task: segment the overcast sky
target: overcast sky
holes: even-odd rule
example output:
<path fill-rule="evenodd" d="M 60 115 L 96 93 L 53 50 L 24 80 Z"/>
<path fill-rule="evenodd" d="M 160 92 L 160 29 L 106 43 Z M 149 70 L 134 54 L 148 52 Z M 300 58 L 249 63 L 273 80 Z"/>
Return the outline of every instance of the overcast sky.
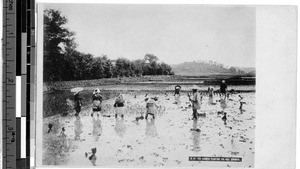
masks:
<path fill-rule="evenodd" d="M 255 8 L 250 7 L 232 6 L 167 5 L 118 5 L 84 4 L 45 4 L 45 8 L 59 9 L 68 20 L 67 27 L 72 31 L 76 32 L 76 41 L 78 45 L 78 50 L 85 53 L 90 53 L 96 56 L 105 54 L 111 59 L 115 59 L 119 57 L 124 57 L 131 60 L 136 59 L 142 59 L 146 53 L 152 53 L 157 56 L 160 60 L 170 64 L 178 64 L 186 61 L 207 60 L 213 60 L 228 66 L 255 67 Z"/>

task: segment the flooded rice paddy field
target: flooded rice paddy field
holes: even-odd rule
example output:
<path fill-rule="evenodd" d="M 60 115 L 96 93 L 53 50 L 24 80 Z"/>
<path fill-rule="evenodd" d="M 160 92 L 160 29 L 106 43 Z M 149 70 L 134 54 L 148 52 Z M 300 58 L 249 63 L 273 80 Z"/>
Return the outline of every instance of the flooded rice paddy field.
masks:
<path fill-rule="evenodd" d="M 137 92 L 125 92 L 126 108 L 124 119 L 119 118 L 115 120 L 113 103 L 117 95 L 113 95 L 103 102 L 104 111 L 99 117 L 95 115 L 91 117 L 91 104 L 87 105 L 82 111 L 79 117 L 75 117 L 73 111 L 69 111 L 68 116 L 55 115 L 43 119 L 43 165 L 53 165 L 72 166 L 91 167 L 95 165 L 99 167 L 254 167 L 254 159 L 255 108 L 255 92 L 240 93 L 244 98 L 244 102 L 243 109 L 239 109 L 240 104 L 238 94 L 233 95 L 225 102 L 219 102 L 219 97 L 215 95 L 212 102 L 207 95 L 203 97 L 200 113 L 206 113 L 206 117 L 201 117 L 197 120 L 192 120 L 192 110 L 186 93 L 182 93 L 179 104 L 175 104 L 173 93 L 135 91 Z M 136 120 L 136 117 L 144 116 L 146 111 L 145 94 L 149 96 L 159 96 L 157 103 L 158 107 L 156 119 L 142 119 Z M 243 162 L 232 162 L 192 161 L 187 160 L 189 156 L 228 157 L 241 157 Z M 97 148 L 96 156 L 89 160 L 90 153 L 92 148 Z M 227 121 L 222 120 L 223 114 L 217 113 L 223 110 L 227 113 Z M 48 124 L 53 125 L 52 131 L 48 134 Z"/>
<path fill-rule="evenodd" d="M 144 85 L 146 84 L 133 84 L 135 85 L 130 84 L 126 85 L 127 84 L 113 85 L 104 85 L 97 87 L 101 90 L 121 91 L 154 91 L 154 92 L 159 90 L 159 91 L 163 90 L 164 91 L 169 91 L 169 92 L 174 90 L 174 86 L 177 85 L 176 83 L 172 82 L 173 83 L 172 85 L 168 84 L 159 83 Z M 235 89 L 233 90 L 240 91 L 249 91 L 254 92 L 255 90 L 255 85 L 228 85 L 228 90 Z M 179 84 L 182 88 L 180 89 L 183 91 L 190 91 L 190 88 L 194 85 L 193 83 L 189 84 L 190 85 L 184 84 L 185 85 Z M 207 90 L 209 86 L 207 85 L 198 85 L 200 91 L 205 91 Z M 209 85 L 212 87 L 216 90 L 220 88 L 219 87 L 218 85 Z M 87 90 L 92 90 L 96 87 L 86 87 Z M 149 83 L 154 83 L 152 82 L 146 82 Z M 183 82 L 186 83 L 188 82 Z"/>

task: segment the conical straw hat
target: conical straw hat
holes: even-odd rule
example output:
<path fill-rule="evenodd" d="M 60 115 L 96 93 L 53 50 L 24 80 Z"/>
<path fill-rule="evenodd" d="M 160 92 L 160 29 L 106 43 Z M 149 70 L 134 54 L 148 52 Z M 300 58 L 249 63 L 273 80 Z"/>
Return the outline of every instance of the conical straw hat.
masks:
<path fill-rule="evenodd" d="M 75 93 L 85 90 L 81 87 L 77 87 L 72 89 L 71 88 L 71 92 L 73 92 Z"/>
<path fill-rule="evenodd" d="M 191 89 L 195 89 L 199 90 L 201 88 L 195 85 L 194 84 L 191 88 Z"/>

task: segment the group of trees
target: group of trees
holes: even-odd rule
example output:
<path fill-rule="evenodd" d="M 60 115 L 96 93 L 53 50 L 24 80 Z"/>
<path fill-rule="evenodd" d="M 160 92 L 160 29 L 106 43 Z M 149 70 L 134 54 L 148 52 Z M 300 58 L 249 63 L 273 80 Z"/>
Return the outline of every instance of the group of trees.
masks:
<path fill-rule="evenodd" d="M 224 65 L 222 64 L 211 60 L 207 61 L 198 60 L 197 63 L 199 63 L 210 66 L 214 66 L 222 68 L 224 68 Z"/>
<path fill-rule="evenodd" d="M 238 69 L 234 67 L 230 67 L 229 69 L 232 73 L 237 74 L 245 74 L 245 71 L 241 70 Z"/>
<path fill-rule="evenodd" d="M 52 9 L 48 9 L 44 11 L 44 81 L 80 80 L 95 79 L 103 78 L 122 77 L 152 75 L 170 75 L 174 74 L 170 65 L 163 63 L 159 63 L 157 56 L 150 54 L 146 54 L 143 59 L 131 61 L 125 58 L 119 58 L 116 60 L 111 60 L 105 55 L 98 57 L 94 57 L 93 55 L 80 52 L 76 50 L 76 46 L 74 35 L 76 34 L 63 26 L 68 22 L 66 18 L 62 16 L 60 11 Z"/>
<path fill-rule="evenodd" d="M 94 65 L 95 77 L 92 78 L 101 78 L 106 77 L 104 78 L 117 77 L 127 77 L 134 76 L 155 75 L 173 75 L 172 69 L 171 66 L 165 63 L 158 63 L 158 59 L 155 55 L 151 54 L 146 54 L 143 59 L 139 59 L 132 61 L 129 60 L 125 58 L 119 58 L 116 60 L 109 60 L 106 56 L 94 58 L 98 60 L 96 61 Z"/>

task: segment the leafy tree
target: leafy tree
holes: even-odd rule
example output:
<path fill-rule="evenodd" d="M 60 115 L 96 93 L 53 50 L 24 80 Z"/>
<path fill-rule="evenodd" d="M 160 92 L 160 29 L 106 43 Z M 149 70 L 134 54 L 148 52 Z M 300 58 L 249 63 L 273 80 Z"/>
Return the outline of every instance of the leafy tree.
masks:
<path fill-rule="evenodd" d="M 151 67 L 149 63 L 144 63 L 143 66 L 143 75 L 151 75 L 152 71 L 151 73 Z"/>
<path fill-rule="evenodd" d="M 143 60 L 139 59 L 137 60 L 136 60 L 133 62 L 134 66 L 134 74 L 137 76 L 142 76 L 143 74 L 143 65 L 145 64 Z"/>
<path fill-rule="evenodd" d="M 129 60 L 124 58 L 119 58 L 118 60 L 117 58 L 116 65 L 115 71 L 117 72 L 116 75 L 117 73 L 117 77 L 128 77 L 130 76 L 132 71 L 131 66 L 131 64 Z"/>
<path fill-rule="evenodd" d="M 154 61 L 150 63 L 150 71 L 149 69 L 150 73 L 149 71 L 150 75 L 157 75 L 157 71 L 159 67 L 158 66 L 157 62 L 155 61 Z"/>
<path fill-rule="evenodd" d="M 144 60 L 146 63 L 150 63 L 150 64 L 154 62 L 157 62 L 158 60 L 157 56 L 153 55 L 155 54 L 150 54 L 148 53 L 144 56 Z"/>
<path fill-rule="evenodd" d="M 113 66 L 110 60 L 107 60 L 105 63 L 104 73 L 106 78 L 111 78 L 113 74 Z"/>
<path fill-rule="evenodd" d="M 90 54 L 84 54 L 75 50 L 74 50 L 67 52 L 66 58 L 68 58 L 68 62 L 64 62 L 70 67 L 64 72 L 70 72 L 71 75 L 72 73 L 72 79 L 66 79 L 66 78 L 63 80 L 81 80 L 92 79 L 92 71 L 96 71 L 94 70 L 93 69 L 93 56 Z"/>
<path fill-rule="evenodd" d="M 74 32 L 69 31 L 65 26 L 68 20 L 62 15 L 60 11 L 52 9 L 48 9 L 44 11 L 44 81 L 78 80 L 96 79 L 116 77 L 143 76 L 141 75 L 169 75 L 174 73 L 169 65 L 164 63 L 158 63 L 158 57 L 153 54 L 146 54 L 143 59 L 140 59 L 132 61 L 124 58 L 120 58 L 116 60 L 115 66 L 110 59 L 105 55 L 98 57 L 94 57 L 93 55 L 80 52 L 76 50 L 76 44 L 74 41 Z"/>
<path fill-rule="evenodd" d="M 63 74 L 65 71 L 64 63 L 65 59 L 64 57 L 66 47 L 75 49 L 76 45 L 74 42 L 74 32 L 69 31 L 69 30 L 63 26 L 67 23 L 67 19 L 63 16 L 62 16 L 60 11 L 52 9 L 48 9 L 44 11 L 44 81 L 51 81 L 62 80 Z"/>
<path fill-rule="evenodd" d="M 236 73 L 236 69 L 234 67 L 230 67 L 229 69 L 232 73 Z"/>
<path fill-rule="evenodd" d="M 171 66 L 165 63 L 161 63 L 160 67 L 161 66 L 162 75 L 170 75 L 174 74 L 172 71 L 172 70 Z"/>
<path fill-rule="evenodd" d="M 105 61 L 104 63 L 101 57 L 96 57 L 98 58 L 94 58 L 92 64 L 92 68 L 91 75 L 93 79 L 97 79 L 105 77 L 104 69 L 105 63 Z"/>

